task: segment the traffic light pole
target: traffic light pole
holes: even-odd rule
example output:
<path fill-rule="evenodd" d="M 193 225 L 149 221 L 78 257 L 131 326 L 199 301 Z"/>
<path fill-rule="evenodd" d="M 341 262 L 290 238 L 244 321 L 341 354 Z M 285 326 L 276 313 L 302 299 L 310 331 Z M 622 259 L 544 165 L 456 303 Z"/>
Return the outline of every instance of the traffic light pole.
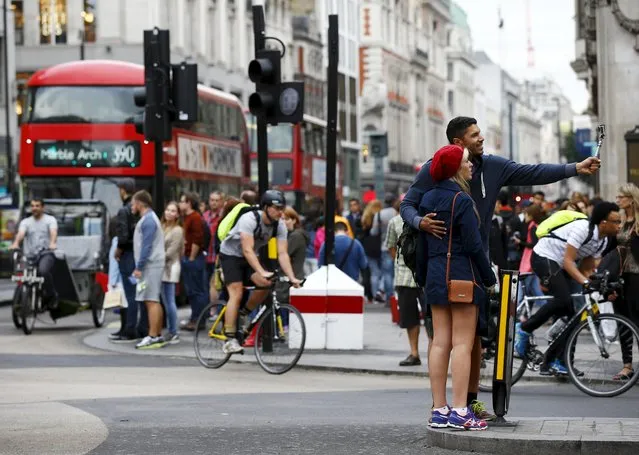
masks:
<path fill-rule="evenodd" d="M 257 137 L 258 171 L 258 192 L 260 196 L 269 188 L 268 162 L 268 151 L 267 120 L 262 116 L 256 116 Z M 257 59 L 257 52 L 265 48 L 265 26 L 264 11 L 262 6 L 257 5 L 252 7 L 253 17 L 254 45 Z"/>
<path fill-rule="evenodd" d="M 258 192 L 260 198 L 268 189 L 269 185 L 268 162 L 268 149 L 267 120 L 264 116 L 256 115 L 258 167 Z M 265 26 L 264 11 L 262 6 L 257 5 L 252 7 L 253 18 L 254 43 L 256 59 L 258 58 L 258 51 L 265 49 Z M 264 322 L 262 338 L 262 348 L 264 352 L 273 352 L 273 340 L 274 326 L 272 317 L 267 317 Z"/>
<path fill-rule="evenodd" d="M 152 196 L 155 214 L 161 219 L 163 213 L 164 207 L 164 173 L 163 150 L 163 142 L 155 140 L 154 143 L 155 166 L 156 170 L 153 185 L 153 194 Z"/>
<path fill-rule="evenodd" d="M 336 169 L 337 153 L 338 77 L 339 47 L 338 15 L 329 15 L 328 46 L 327 105 L 328 109 L 327 116 L 327 159 L 325 209 L 325 246 L 326 264 L 332 264 L 334 260 L 334 233 L 336 202 Z"/>

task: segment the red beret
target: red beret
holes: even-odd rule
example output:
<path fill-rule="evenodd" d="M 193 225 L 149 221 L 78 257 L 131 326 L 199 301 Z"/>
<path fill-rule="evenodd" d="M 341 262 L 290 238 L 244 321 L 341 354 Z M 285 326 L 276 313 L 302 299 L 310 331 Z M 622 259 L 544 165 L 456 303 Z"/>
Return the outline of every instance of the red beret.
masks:
<path fill-rule="evenodd" d="M 430 174 L 435 182 L 443 181 L 452 177 L 456 174 L 460 167 L 463 157 L 464 151 L 459 145 L 446 145 L 438 150 L 433 157 L 430 167 Z"/>

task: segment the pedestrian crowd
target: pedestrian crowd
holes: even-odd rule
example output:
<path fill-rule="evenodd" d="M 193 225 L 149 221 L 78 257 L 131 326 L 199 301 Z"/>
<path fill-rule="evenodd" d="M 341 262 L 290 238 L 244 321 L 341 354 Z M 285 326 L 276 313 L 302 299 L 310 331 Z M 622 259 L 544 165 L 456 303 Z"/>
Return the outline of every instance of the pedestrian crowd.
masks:
<path fill-rule="evenodd" d="M 599 160 L 591 157 L 579 163 L 523 165 L 483 152 L 483 138 L 475 118 L 457 117 L 447 125 L 448 145 L 439 149 L 421 169 L 406 194 L 389 194 L 365 202 L 350 198 L 346 211 L 337 206 L 335 214 L 334 264 L 347 275 L 363 285 L 367 304 L 392 305 L 397 298 L 400 327 L 407 330 L 410 354 L 399 362 L 401 366 L 421 365 L 418 342 L 422 319 L 429 339 L 428 357 L 433 396 L 432 426 L 484 430 L 491 416 L 477 399 L 482 350 L 481 337 L 485 336 L 489 295 L 493 292 L 499 269 L 514 269 L 526 273 L 521 294 L 540 295 L 546 292 L 540 278 L 533 273 L 538 241 L 536 229 L 548 216 L 560 211 L 575 211 L 588 218 L 602 200 L 574 192 L 571 198 L 549 202 L 541 190 L 523 199 L 503 190 L 508 187 L 542 185 L 579 175 L 592 175 L 599 169 Z M 257 194 L 248 189 L 237 197 L 213 191 L 204 202 L 195 193 L 184 193 L 177 202 L 169 202 L 160 221 L 150 208 L 153 202 L 145 191 L 135 192 L 132 181 L 123 180 L 119 185 L 123 204 L 114 221 L 109 284 L 123 290 L 126 309 L 120 310 L 121 328 L 110 337 L 114 343 L 137 341 L 136 348 L 147 349 L 178 343 L 180 330 L 194 331 L 202 310 L 210 303 L 228 299 L 220 278 L 220 231 L 229 232 L 228 218 L 236 215 L 242 206 L 256 206 Z M 638 292 L 633 292 L 639 270 L 639 190 L 633 185 L 623 185 L 607 213 L 621 210 L 624 222 L 613 246 L 609 241 L 605 253 L 620 245 L 628 250 L 623 267 L 628 298 L 614 302 L 614 310 L 636 319 L 639 315 Z M 316 209 L 300 215 L 289 205 L 281 214 L 288 233 L 288 253 L 295 277 L 300 280 L 326 263 L 325 238 L 325 215 Z M 401 241 L 411 229 L 418 233 L 417 265 L 406 263 Z M 177 322 L 176 292 L 185 296 L 192 311 L 188 320 Z M 450 363 L 452 367 L 453 400 L 446 400 L 446 386 Z M 618 375 L 632 375 L 631 358 Z M 288 300 L 288 285 L 278 290 L 278 298 Z M 243 346 L 251 346 L 254 341 L 250 337 Z"/>

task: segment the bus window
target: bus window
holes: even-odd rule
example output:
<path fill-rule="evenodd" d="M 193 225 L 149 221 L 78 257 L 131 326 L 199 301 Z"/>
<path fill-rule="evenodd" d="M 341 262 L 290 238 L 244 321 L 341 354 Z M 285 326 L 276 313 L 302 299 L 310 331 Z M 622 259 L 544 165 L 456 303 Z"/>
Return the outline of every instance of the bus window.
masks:
<path fill-rule="evenodd" d="M 135 105 L 133 95 L 135 87 L 84 86 L 80 87 L 60 86 L 43 86 L 30 89 L 26 122 L 37 123 L 51 122 L 60 123 L 133 123 L 133 117 L 142 110 Z"/>
<path fill-rule="evenodd" d="M 324 145 L 324 141 L 325 137 L 323 128 L 315 127 L 313 129 L 314 143 L 315 141 L 316 156 L 320 156 L 322 157 L 326 155 Z"/>

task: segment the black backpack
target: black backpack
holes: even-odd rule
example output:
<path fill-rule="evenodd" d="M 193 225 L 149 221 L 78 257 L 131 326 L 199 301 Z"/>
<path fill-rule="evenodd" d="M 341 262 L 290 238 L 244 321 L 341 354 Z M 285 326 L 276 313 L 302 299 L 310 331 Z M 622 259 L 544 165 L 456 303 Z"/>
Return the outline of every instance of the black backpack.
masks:
<path fill-rule="evenodd" d="M 203 216 L 201 219 L 203 230 L 203 238 L 202 245 L 200 245 L 203 252 L 208 253 L 209 248 L 211 244 L 212 236 L 211 237 L 210 227 L 204 218 Z"/>
<path fill-rule="evenodd" d="M 417 253 L 419 237 L 419 231 L 415 229 L 409 224 L 404 222 L 402 232 L 399 237 L 397 243 L 398 251 L 397 249 L 398 258 L 401 253 L 405 265 L 412 271 L 414 279 L 416 277 L 417 267 Z"/>

